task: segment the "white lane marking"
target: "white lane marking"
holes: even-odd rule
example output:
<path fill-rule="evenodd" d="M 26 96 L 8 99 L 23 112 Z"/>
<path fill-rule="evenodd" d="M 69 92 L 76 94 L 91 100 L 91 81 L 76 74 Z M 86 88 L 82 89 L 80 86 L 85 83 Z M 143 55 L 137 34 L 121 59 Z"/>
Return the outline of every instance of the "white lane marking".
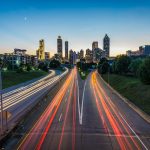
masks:
<path fill-rule="evenodd" d="M 80 125 L 81 124 L 80 121 L 80 109 L 79 96 L 79 87 L 78 83 L 78 79 L 77 77 L 77 81 L 78 93 L 78 108 L 79 120 Z"/>
<path fill-rule="evenodd" d="M 135 135 L 137 138 L 141 143 L 146 150 L 148 150 L 148 149 L 145 144 L 144 144 L 140 138 L 132 128 L 127 122 L 120 112 L 119 113 L 119 114 L 123 120 L 124 120 L 127 125 Z"/>
<path fill-rule="evenodd" d="M 62 112 L 59 118 L 59 122 L 60 122 L 62 117 Z"/>
<path fill-rule="evenodd" d="M 80 124 L 82 125 L 83 112 L 83 105 L 85 92 L 85 88 L 87 81 L 86 79 L 84 86 L 82 99 L 81 111 L 80 118 Z"/>

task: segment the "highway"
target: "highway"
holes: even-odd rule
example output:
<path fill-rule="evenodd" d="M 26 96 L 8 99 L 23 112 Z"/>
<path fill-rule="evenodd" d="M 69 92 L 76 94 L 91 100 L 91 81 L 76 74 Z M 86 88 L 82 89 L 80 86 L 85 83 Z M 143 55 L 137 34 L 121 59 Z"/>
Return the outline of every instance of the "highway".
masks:
<path fill-rule="evenodd" d="M 17 146 L 17 150 L 30 150 L 34 149 L 39 150 L 62 150 L 92 150 L 92 149 L 96 150 L 100 149 L 109 150 L 114 150 L 118 149 L 127 150 L 141 150 L 139 149 L 146 150 L 150 149 L 150 125 L 133 110 L 122 100 L 105 85 L 101 79 L 96 71 L 91 72 L 88 77 L 85 81 L 81 80 L 77 72 L 77 68 L 73 68 L 71 72 L 63 85 L 42 114 L 36 122 L 31 128 L 24 136 Z"/>
<path fill-rule="evenodd" d="M 48 75 L 30 84 L 24 86 L 18 87 L 18 88 L 3 94 L 3 111 L 8 111 L 10 114 L 11 112 L 11 116 L 8 120 L 8 125 L 10 126 L 14 125 L 17 121 L 19 119 L 33 106 L 37 103 L 40 97 L 41 97 L 62 78 L 68 73 L 68 68 L 64 73 L 55 76 L 55 72 L 53 71 Z M 4 120 L 4 128 L 6 123 Z"/>

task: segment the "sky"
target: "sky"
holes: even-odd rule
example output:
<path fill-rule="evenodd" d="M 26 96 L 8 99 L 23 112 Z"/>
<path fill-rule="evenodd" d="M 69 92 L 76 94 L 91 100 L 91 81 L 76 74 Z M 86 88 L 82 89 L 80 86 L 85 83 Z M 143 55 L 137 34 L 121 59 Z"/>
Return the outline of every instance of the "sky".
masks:
<path fill-rule="evenodd" d="M 27 49 L 29 54 L 34 54 L 38 48 L 38 43 L 40 39 L 45 39 L 45 51 L 51 52 L 51 56 L 52 55 L 57 52 L 57 38 L 60 34 L 64 42 L 65 40 L 69 41 L 69 49 L 74 49 L 72 50 L 78 51 L 82 49 L 86 50 L 87 48 L 91 49 L 93 41 L 99 41 L 99 47 L 103 49 L 103 36 L 107 33 L 111 40 L 110 53 L 111 56 L 115 56 L 119 54 L 124 54 L 128 50 L 137 50 L 139 46 L 143 45 L 150 44 L 150 0 L 56 0 L 0 0 L 0 53 L 12 52 L 14 48 Z"/>

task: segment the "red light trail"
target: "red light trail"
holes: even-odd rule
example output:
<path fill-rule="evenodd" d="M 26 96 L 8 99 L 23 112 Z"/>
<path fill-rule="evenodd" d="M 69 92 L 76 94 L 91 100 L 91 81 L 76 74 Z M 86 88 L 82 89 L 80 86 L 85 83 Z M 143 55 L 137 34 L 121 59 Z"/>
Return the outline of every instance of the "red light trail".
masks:
<path fill-rule="evenodd" d="M 136 140 L 134 139 L 129 130 L 125 125 L 125 124 L 121 118 L 118 114 L 118 109 L 115 107 L 114 106 L 112 102 L 108 97 L 106 93 L 101 87 L 98 82 L 96 77 L 96 73 L 94 72 L 92 75 L 92 79 L 91 79 L 93 90 L 94 96 L 96 101 L 96 105 L 100 116 L 103 122 L 104 120 L 104 118 L 102 112 L 101 108 L 102 109 L 103 109 L 112 128 L 118 142 L 118 145 L 119 143 L 121 149 L 126 150 L 135 148 L 137 149 L 141 149 Z M 123 131 L 124 130 L 125 130 L 127 135 L 128 135 L 129 139 L 123 136 L 116 136 L 118 135 L 123 135 Z M 98 103 L 97 97 L 98 95 L 99 101 L 101 103 Z M 121 127 L 123 127 L 123 130 L 122 129 Z M 114 116 L 115 114 L 116 118 Z M 105 127 L 108 128 L 108 126 Z M 132 144 L 131 142 L 132 140 Z"/>

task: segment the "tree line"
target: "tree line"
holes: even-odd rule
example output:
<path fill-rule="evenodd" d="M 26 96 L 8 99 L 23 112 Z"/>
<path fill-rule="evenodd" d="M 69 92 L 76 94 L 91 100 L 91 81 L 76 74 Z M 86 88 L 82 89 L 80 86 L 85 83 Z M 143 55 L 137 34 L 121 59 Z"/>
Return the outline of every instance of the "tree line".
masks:
<path fill-rule="evenodd" d="M 98 64 L 98 71 L 100 74 L 113 73 L 121 75 L 129 76 L 133 76 L 140 79 L 144 84 L 150 84 L 150 57 L 142 58 L 135 58 L 129 57 L 125 55 L 118 55 L 112 63 L 111 65 L 110 62 L 110 61 L 105 58 L 102 58 Z"/>
<path fill-rule="evenodd" d="M 17 72 L 17 73 L 26 72 L 26 71 L 29 72 L 35 70 L 39 70 L 39 69 L 44 71 L 48 71 L 50 69 L 55 69 L 60 67 L 61 65 L 61 63 L 57 60 L 55 59 L 47 61 L 39 61 L 37 65 L 35 66 L 29 63 L 25 64 L 21 63 L 17 66 L 13 66 L 10 62 L 2 60 L 1 58 L 0 60 L 0 66 L 2 66 L 2 70 L 13 70 Z"/>

